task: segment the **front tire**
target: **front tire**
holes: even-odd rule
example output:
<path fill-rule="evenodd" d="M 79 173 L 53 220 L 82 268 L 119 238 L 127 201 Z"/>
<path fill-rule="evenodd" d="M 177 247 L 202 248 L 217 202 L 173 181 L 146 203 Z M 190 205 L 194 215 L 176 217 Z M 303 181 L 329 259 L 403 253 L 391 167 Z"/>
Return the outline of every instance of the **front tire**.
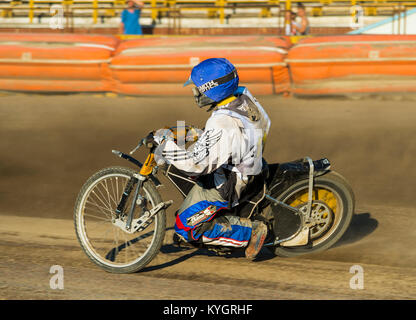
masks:
<path fill-rule="evenodd" d="M 292 257 L 314 252 L 322 251 L 328 249 L 336 243 L 343 235 L 349 226 L 354 213 L 355 199 L 353 191 L 349 184 L 343 176 L 332 171 L 322 176 L 314 178 L 313 201 L 316 211 L 320 210 L 331 217 L 324 217 L 327 219 L 321 219 L 323 223 L 311 229 L 310 234 L 311 239 L 307 245 L 301 246 L 286 247 L 282 246 L 275 247 L 274 252 L 276 255 L 284 257 Z M 308 192 L 308 179 L 297 182 L 280 195 L 277 199 L 284 202 L 288 205 L 301 207 L 306 205 Z"/>
<path fill-rule="evenodd" d="M 120 167 L 109 167 L 101 170 L 90 177 L 81 189 L 76 202 L 74 213 L 74 221 L 77 238 L 83 250 L 90 260 L 105 270 L 112 273 L 131 273 L 139 271 L 152 261 L 159 251 L 164 239 L 166 224 L 165 210 L 160 210 L 154 217 L 151 223 L 142 232 L 128 233 L 114 223 L 115 211 L 127 183 L 136 172 L 128 168 Z M 147 211 L 162 202 L 160 195 L 151 181 L 145 181 L 140 194 L 144 197 Z M 129 212 L 134 192 L 134 188 L 126 202 L 125 212 Z M 140 217 L 143 212 L 137 205 L 134 212 L 134 218 Z"/>

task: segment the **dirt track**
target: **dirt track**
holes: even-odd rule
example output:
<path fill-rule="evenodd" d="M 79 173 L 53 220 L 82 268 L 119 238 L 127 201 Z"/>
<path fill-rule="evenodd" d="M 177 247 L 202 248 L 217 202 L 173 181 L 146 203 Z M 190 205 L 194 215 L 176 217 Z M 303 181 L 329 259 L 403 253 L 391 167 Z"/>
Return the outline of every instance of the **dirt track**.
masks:
<path fill-rule="evenodd" d="M 111 155 L 111 149 L 129 151 L 141 137 L 151 130 L 182 120 L 201 127 L 208 115 L 195 107 L 191 98 L 138 98 L 91 95 L 48 96 L 15 94 L 0 96 L 0 146 L 2 153 L 0 160 L 0 251 L 0 298 L 7 299 L 294 299 L 416 299 L 416 210 L 414 199 L 416 172 L 413 165 L 416 154 L 415 126 L 416 116 L 415 101 L 376 100 L 286 99 L 279 97 L 259 97 L 272 119 L 272 129 L 265 153 L 268 162 L 283 162 L 308 155 L 314 158 L 328 157 L 336 169 L 349 180 L 357 196 L 356 214 L 349 230 L 336 246 L 326 252 L 290 259 L 277 258 L 264 251 L 258 262 L 249 262 L 239 255 L 229 258 L 210 256 L 205 252 L 193 250 L 178 251 L 170 243 L 170 229 L 160 255 L 141 273 L 129 275 L 115 275 L 106 273 L 91 263 L 83 253 L 76 240 L 72 222 L 73 208 L 78 191 L 87 178 L 98 169 L 114 165 L 130 165 Z M 53 290 L 49 288 L 50 267 L 57 264 L 65 268 L 65 290 Z M 364 290 L 352 290 L 349 286 L 351 266 L 357 264 L 364 268 Z M 173 225 L 173 213 L 180 203 L 181 197 L 167 185 L 162 191 L 163 198 L 177 200 L 168 212 L 168 228 Z"/>

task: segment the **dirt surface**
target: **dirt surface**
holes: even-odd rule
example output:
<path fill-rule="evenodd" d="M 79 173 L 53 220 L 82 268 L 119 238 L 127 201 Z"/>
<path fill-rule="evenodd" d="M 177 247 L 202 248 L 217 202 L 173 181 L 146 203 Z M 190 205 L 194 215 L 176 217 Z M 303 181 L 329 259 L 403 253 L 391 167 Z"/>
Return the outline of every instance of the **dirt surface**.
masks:
<path fill-rule="evenodd" d="M 288 99 L 272 96 L 258 98 L 271 116 L 272 128 L 265 152 L 267 162 L 285 162 L 309 155 L 313 158 L 329 157 L 335 169 L 348 179 L 356 194 L 356 212 L 350 227 L 342 239 L 328 251 L 295 258 L 278 258 L 263 249 L 257 262 L 250 262 L 240 255 L 222 258 L 197 249 L 180 250 L 172 246 L 171 239 L 174 212 L 181 202 L 181 196 L 162 177 L 165 187 L 161 189 L 163 199 L 176 201 L 168 211 L 168 233 L 160 253 L 154 261 L 140 273 L 124 275 L 106 273 L 90 262 L 80 248 L 75 235 L 72 219 L 75 200 L 82 185 L 93 173 L 104 167 L 122 165 L 132 167 L 129 163 L 113 156 L 111 149 L 128 151 L 149 131 L 184 120 L 189 124 L 202 126 L 209 114 L 194 107 L 192 98 L 140 98 L 97 95 L 39 95 L 5 94 L 0 97 L 0 219 L 0 298 L 5 299 L 416 299 L 416 208 L 414 201 L 416 174 L 413 163 L 416 157 L 415 100 L 371 99 L 356 100 L 328 99 Z M 52 290 L 49 285 L 52 264 L 64 267 L 64 290 Z M 364 271 L 364 290 L 350 289 L 350 267 L 360 265 Z M 143 159 L 145 153 L 139 152 L 138 158 Z"/>

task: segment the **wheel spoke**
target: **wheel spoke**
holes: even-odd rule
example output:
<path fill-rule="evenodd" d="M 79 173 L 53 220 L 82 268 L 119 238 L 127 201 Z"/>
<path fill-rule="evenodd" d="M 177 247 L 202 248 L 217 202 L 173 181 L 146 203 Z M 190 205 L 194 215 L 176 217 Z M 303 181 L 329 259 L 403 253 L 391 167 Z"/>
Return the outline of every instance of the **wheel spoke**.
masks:
<path fill-rule="evenodd" d="M 90 212 L 96 214 L 104 214 L 108 221 L 111 220 L 112 215 L 110 216 L 108 216 L 107 212 L 103 211 L 105 212 L 102 211 L 98 208 L 98 210 L 96 210 L 97 207 L 95 206 L 87 206 L 89 207 L 85 207 L 85 211 L 89 213 Z M 101 218 L 103 218 L 102 216 Z"/>
<path fill-rule="evenodd" d="M 109 192 L 108 190 L 107 179 L 100 181 L 100 184 L 103 188 L 107 195 L 108 204 L 110 208 L 112 208 L 111 203 Z"/>
<path fill-rule="evenodd" d="M 107 222 L 111 221 L 111 219 L 100 217 L 92 214 L 86 213 L 84 213 L 84 216 L 92 217 L 96 219 L 103 220 L 103 222 Z"/>
<path fill-rule="evenodd" d="M 106 203 L 102 200 L 101 199 L 94 190 L 93 193 L 93 194 L 97 196 L 98 200 L 100 200 L 100 201 L 105 207 L 111 211 L 111 205 L 108 207 Z M 105 198 L 105 197 L 101 192 L 99 186 L 99 184 L 97 184 L 97 192 L 99 192 L 102 197 Z"/>
<path fill-rule="evenodd" d="M 118 195 L 118 191 L 117 193 L 116 190 L 113 184 L 113 179 L 110 179 L 110 182 L 111 188 L 114 194 L 115 198 L 115 200 L 113 200 L 115 204 L 115 208 L 116 207 L 118 206 L 118 202 L 116 201 L 119 201 Z M 114 180 L 115 180 L 118 178 L 116 177 Z"/>
<path fill-rule="evenodd" d="M 97 204 L 93 199 L 90 199 L 90 201 L 87 201 L 85 202 L 95 206 L 96 207 L 109 218 L 112 216 L 109 216 L 107 212 L 105 211 L 110 211 L 111 215 L 112 213 L 112 211 L 107 208 L 105 208 Z M 93 201 L 95 202 L 89 202 L 92 201 Z"/>
<path fill-rule="evenodd" d="M 107 180 L 104 180 L 105 184 L 106 189 L 105 187 L 105 189 L 107 193 L 110 207 L 113 208 L 111 204 L 112 201 L 115 205 L 115 207 L 117 207 L 117 203 L 111 195 L 109 191 L 108 184 L 107 185 Z"/>
<path fill-rule="evenodd" d="M 116 196 L 118 200 L 120 199 L 119 195 L 118 182 L 118 177 L 115 177 L 116 182 L 115 180 L 116 188 Z"/>

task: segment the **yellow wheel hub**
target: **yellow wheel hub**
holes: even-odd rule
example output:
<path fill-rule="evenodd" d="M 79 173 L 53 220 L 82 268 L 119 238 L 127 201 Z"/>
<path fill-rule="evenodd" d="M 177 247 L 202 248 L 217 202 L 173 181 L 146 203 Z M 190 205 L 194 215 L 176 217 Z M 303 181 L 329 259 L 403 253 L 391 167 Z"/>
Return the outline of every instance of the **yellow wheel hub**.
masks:
<path fill-rule="evenodd" d="M 312 199 L 315 200 L 319 200 L 325 202 L 327 205 L 332 211 L 335 214 L 337 210 L 337 200 L 334 194 L 330 191 L 326 189 L 320 188 L 314 188 L 313 190 L 313 194 Z M 297 207 L 299 205 L 307 202 L 308 200 L 308 191 L 306 190 L 295 195 L 295 198 L 291 197 L 289 205 L 293 207 Z M 326 218 L 326 212 L 324 217 L 322 218 Z"/>

